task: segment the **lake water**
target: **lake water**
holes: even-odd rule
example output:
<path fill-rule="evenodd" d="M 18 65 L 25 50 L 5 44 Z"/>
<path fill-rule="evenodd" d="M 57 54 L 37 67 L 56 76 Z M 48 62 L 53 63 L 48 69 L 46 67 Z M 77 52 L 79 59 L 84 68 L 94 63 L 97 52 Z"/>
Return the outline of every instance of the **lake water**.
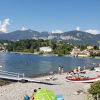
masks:
<path fill-rule="evenodd" d="M 30 76 L 37 75 L 45 73 L 48 73 L 52 71 L 56 71 L 58 70 L 58 66 L 61 65 L 63 65 L 65 71 L 69 71 L 78 66 L 84 67 L 82 66 L 86 65 L 84 66 L 89 66 L 89 67 L 93 66 L 93 63 L 100 63 L 100 59 L 88 58 L 76 58 L 68 56 L 61 57 L 57 56 L 48 56 L 50 55 L 46 56 L 40 55 L 27 54 L 23 54 L 9 53 L 0 53 L 0 65 L 4 67 L 0 68 L 1 69 L 5 71 L 15 72 L 20 73 L 24 73 L 26 77 L 27 76 Z"/>

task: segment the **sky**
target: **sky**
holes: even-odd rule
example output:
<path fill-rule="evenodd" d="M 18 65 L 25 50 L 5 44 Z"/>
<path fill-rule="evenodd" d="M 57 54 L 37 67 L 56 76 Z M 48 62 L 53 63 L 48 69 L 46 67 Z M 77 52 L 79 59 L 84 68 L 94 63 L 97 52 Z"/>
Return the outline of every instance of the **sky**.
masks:
<path fill-rule="evenodd" d="M 63 32 L 73 30 L 80 30 L 84 31 L 91 32 L 94 34 L 100 34 L 100 0 L 0 0 L 0 31 L 5 32 L 9 32 L 21 29 L 23 29 L 21 30 L 30 29 L 42 32 L 42 31 L 57 32 Z"/>

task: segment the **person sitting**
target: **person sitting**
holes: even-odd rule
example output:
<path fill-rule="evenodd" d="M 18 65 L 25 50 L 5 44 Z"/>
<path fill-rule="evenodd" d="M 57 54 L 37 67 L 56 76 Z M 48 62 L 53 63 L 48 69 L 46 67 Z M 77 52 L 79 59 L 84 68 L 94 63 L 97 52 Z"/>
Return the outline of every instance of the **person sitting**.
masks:
<path fill-rule="evenodd" d="M 77 70 L 76 67 L 73 71 L 74 74 L 77 74 Z"/>

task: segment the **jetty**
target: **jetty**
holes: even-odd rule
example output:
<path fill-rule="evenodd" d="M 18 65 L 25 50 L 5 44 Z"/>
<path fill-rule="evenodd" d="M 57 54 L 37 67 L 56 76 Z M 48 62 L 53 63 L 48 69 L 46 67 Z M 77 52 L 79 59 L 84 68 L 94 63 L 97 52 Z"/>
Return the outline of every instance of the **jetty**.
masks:
<path fill-rule="evenodd" d="M 12 72 L 11 72 L 0 70 L 0 79 L 10 80 L 14 81 L 23 82 L 23 83 L 28 82 L 37 83 L 51 85 L 56 85 L 56 84 L 48 82 L 43 81 L 35 80 L 32 78 L 25 77 L 24 72 L 23 74 Z"/>

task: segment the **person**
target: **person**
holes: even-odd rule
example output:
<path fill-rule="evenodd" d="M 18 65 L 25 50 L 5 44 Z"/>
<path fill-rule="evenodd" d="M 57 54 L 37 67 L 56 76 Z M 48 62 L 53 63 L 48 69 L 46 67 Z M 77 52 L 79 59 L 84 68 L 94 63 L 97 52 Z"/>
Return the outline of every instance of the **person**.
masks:
<path fill-rule="evenodd" d="M 77 69 L 78 71 L 78 73 L 80 73 L 81 67 L 79 65 Z"/>
<path fill-rule="evenodd" d="M 61 74 L 61 67 L 59 65 L 58 69 L 58 73 Z"/>
<path fill-rule="evenodd" d="M 64 69 L 65 68 L 61 67 L 61 74 L 64 73 Z"/>
<path fill-rule="evenodd" d="M 76 67 L 73 71 L 74 74 L 77 74 L 77 70 Z"/>
<path fill-rule="evenodd" d="M 86 70 L 86 66 L 85 67 L 84 65 L 83 70 Z"/>

